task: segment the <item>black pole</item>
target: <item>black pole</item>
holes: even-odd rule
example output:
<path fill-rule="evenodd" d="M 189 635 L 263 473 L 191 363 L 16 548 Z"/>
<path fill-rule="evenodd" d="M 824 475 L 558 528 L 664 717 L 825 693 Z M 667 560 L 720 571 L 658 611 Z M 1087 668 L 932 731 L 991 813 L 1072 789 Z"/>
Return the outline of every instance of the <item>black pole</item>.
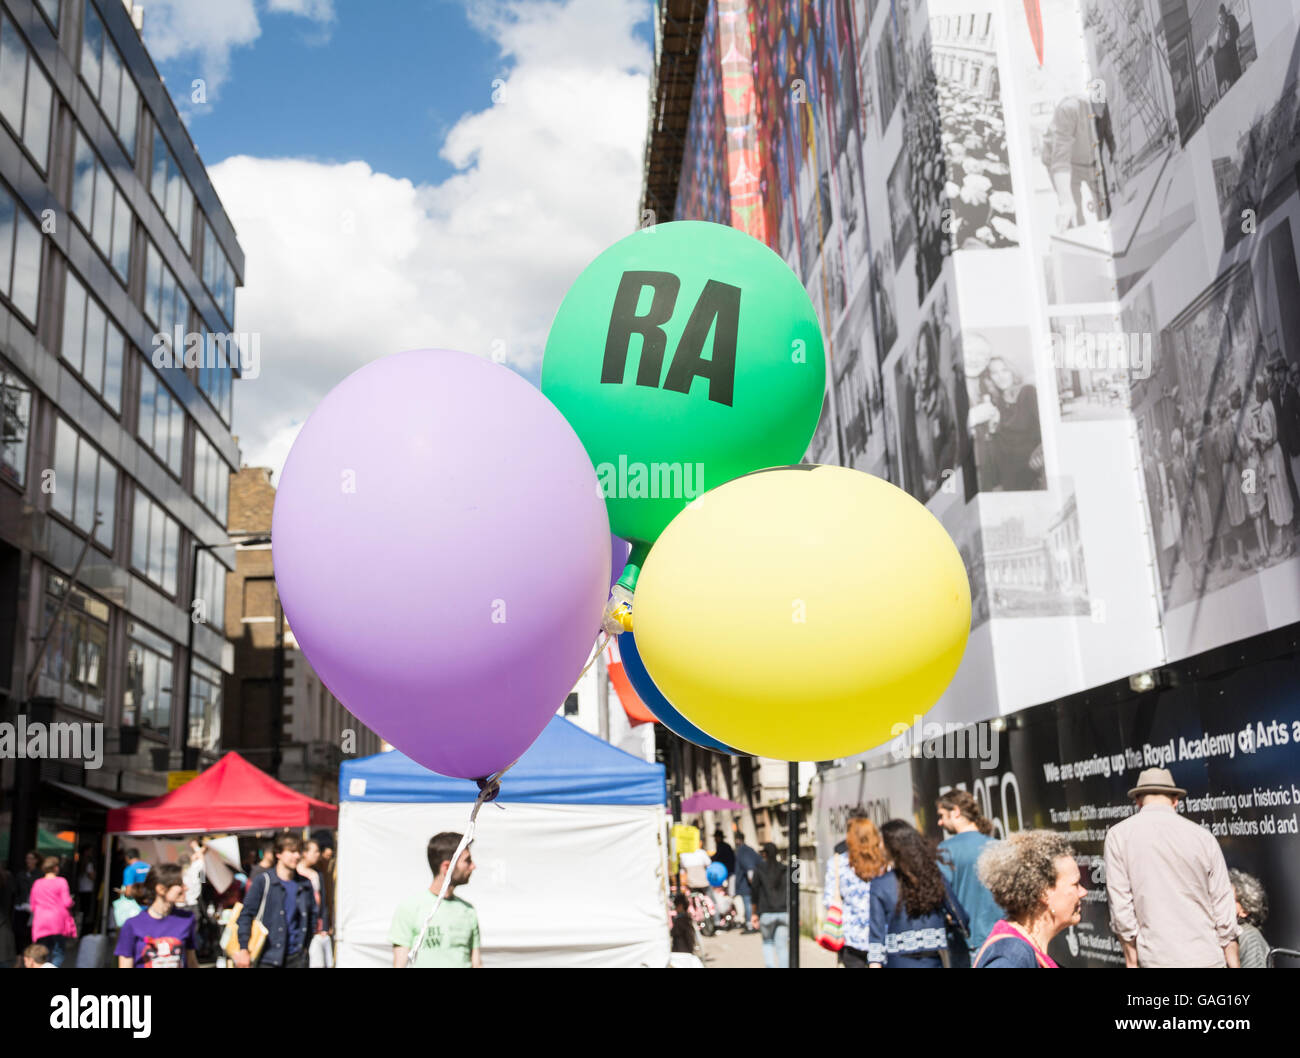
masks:
<path fill-rule="evenodd" d="M 198 770 L 199 747 L 191 748 L 189 741 L 190 707 L 195 630 L 195 605 L 198 600 L 197 591 L 197 578 L 198 560 L 200 552 L 213 550 L 222 547 L 239 545 L 231 541 L 204 544 L 195 539 L 191 541 L 190 600 L 184 680 L 181 691 L 181 765 L 183 770 Z M 282 688 L 281 658 L 283 649 L 283 635 L 278 630 L 276 639 L 277 688 Z M 270 544 L 271 540 L 268 536 L 238 541 L 246 546 Z M 207 606 L 205 606 L 203 623 L 207 623 Z M 281 628 L 283 623 L 282 618 L 276 627 Z M 178 692 L 173 687 L 173 696 Z M 277 614 L 279 605 L 277 592 Z M 224 592 L 224 584 L 219 588 Z M 219 631 L 224 636 L 224 628 Z"/>
<path fill-rule="evenodd" d="M 788 900 L 789 936 L 789 968 L 799 968 L 799 837 L 798 762 L 790 762 L 788 766 L 788 824 L 789 846 Z"/>
<path fill-rule="evenodd" d="M 190 689 L 192 685 L 192 671 L 194 650 L 195 624 L 195 604 L 197 600 L 197 574 L 199 553 L 217 545 L 201 544 L 198 539 L 191 540 L 190 597 L 184 682 L 179 690 L 173 687 L 173 695 L 179 693 L 181 701 L 180 735 L 181 757 L 181 768 L 185 770 L 195 770 L 198 762 L 191 758 L 189 743 L 190 703 Z"/>
<path fill-rule="evenodd" d="M 276 631 L 273 664 L 275 695 L 273 706 L 273 717 L 271 771 L 272 776 L 279 780 L 282 758 L 282 749 L 284 714 L 285 654 L 284 629 L 285 621 L 277 589 L 275 596 Z"/>
<path fill-rule="evenodd" d="M 672 819 L 681 822 L 682 769 L 684 767 L 681 738 L 674 733 L 668 731 L 667 736 L 671 739 L 671 751 L 672 779 L 670 785 Z"/>

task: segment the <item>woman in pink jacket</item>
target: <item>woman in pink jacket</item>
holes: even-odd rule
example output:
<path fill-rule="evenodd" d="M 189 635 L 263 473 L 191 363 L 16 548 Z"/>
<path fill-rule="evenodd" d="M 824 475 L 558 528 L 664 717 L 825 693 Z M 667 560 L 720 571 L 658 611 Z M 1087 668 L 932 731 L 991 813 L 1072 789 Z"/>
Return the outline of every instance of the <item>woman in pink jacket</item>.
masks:
<path fill-rule="evenodd" d="M 56 856 L 45 857 L 42 866 L 43 876 L 33 883 L 30 896 L 31 914 L 31 932 L 34 942 L 46 946 L 51 952 L 51 961 L 55 967 L 62 967 L 65 938 L 75 938 L 77 934 L 75 923 L 70 912 L 74 900 L 66 880 L 58 874 L 60 861 Z"/>

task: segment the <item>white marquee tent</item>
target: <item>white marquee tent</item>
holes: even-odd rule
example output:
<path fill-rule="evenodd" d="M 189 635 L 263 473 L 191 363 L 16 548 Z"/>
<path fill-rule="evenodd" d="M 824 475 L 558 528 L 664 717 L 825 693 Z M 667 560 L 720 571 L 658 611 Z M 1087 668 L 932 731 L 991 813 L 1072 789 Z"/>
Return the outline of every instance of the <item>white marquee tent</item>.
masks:
<path fill-rule="evenodd" d="M 618 750 L 558 716 L 503 779 L 499 800 L 480 808 L 473 847 L 476 869 L 470 883 L 456 891 L 478 911 L 484 966 L 665 966 L 670 958 L 666 888 L 664 769 Z M 389 924 L 396 904 L 432 883 L 425 850 L 430 836 L 442 831 L 464 832 L 478 789 L 473 781 L 452 779 L 432 773 L 394 750 L 341 765 L 336 918 L 338 966 L 392 967 Z"/>

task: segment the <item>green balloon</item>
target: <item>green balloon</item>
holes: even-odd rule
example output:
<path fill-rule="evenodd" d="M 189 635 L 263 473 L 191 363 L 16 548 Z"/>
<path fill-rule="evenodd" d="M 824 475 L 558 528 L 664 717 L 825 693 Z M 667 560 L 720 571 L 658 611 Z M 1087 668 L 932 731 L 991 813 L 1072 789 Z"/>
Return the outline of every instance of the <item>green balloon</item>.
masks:
<path fill-rule="evenodd" d="M 767 246 L 736 229 L 713 223 L 686 221 L 661 224 L 632 234 L 607 249 L 584 270 L 564 297 L 548 336 L 541 376 L 541 391 L 564 413 L 588 451 L 607 503 L 612 532 L 634 543 L 632 567 L 680 510 L 701 493 L 759 468 L 796 463 L 803 457 L 820 417 L 825 387 L 825 355 L 818 319 L 802 284 L 782 259 Z"/>

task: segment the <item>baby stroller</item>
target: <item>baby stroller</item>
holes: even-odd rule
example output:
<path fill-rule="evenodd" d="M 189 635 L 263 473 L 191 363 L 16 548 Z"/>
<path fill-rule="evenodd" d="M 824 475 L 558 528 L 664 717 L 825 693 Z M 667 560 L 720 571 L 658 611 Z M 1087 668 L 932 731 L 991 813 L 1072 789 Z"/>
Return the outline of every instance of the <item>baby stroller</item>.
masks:
<path fill-rule="evenodd" d="M 709 892 L 692 890 L 687 894 L 688 902 L 688 911 L 699 932 L 706 937 L 712 937 L 716 931 L 718 920 L 718 912 L 717 907 Z"/>
<path fill-rule="evenodd" d="M 738 899 L 730 895 L 721 887 L 715 887 L 711 894 L 715 909 L 715 929 L 729 930 L 739 926 L 743 928 L 742 915 L 742 907 Z"/>

